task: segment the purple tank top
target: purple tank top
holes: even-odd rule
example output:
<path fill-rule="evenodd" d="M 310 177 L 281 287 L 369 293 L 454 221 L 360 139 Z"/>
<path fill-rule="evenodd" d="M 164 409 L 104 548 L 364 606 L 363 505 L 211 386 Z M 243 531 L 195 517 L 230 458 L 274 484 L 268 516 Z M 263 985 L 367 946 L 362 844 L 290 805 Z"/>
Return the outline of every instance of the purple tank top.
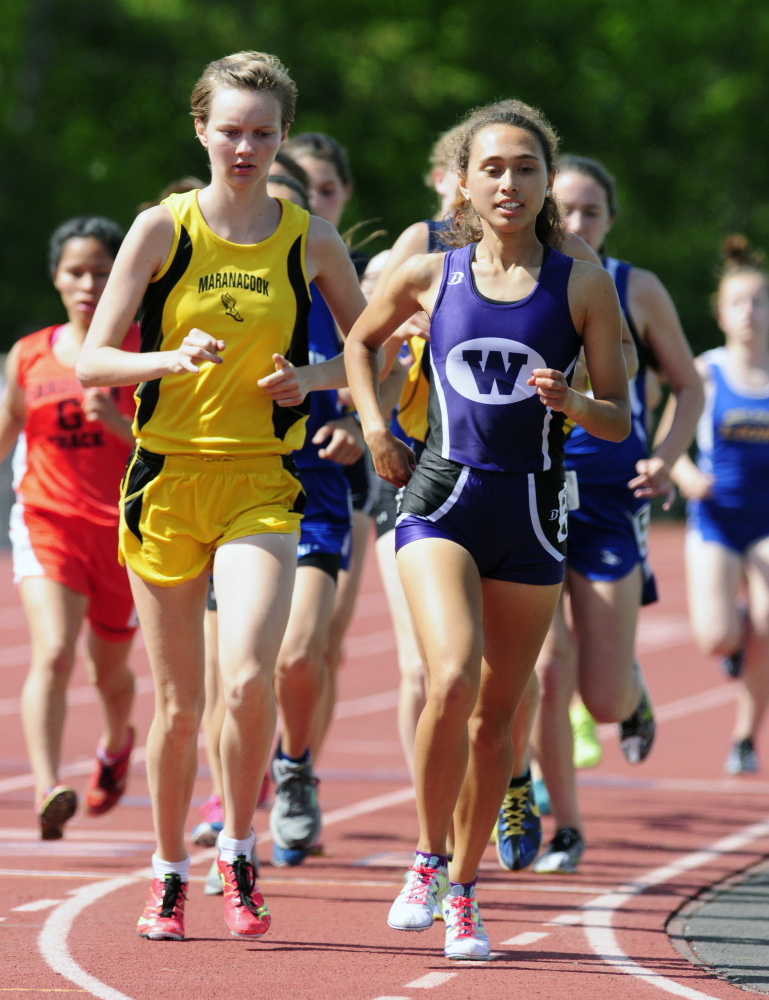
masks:
<path fill-rule="evenodd" d="M 553 412 L 541 402 L 534 387 L 526 384 L 534 368 L 550 368 L 562 371 L 570 382 L 582 342 L 574 327 L 569 309 L 567 288 L 573 260 L 550 247 L 545 247 L 538 283 L 528 297 L 511 303 L 493 302 L 476 290 L 471 270 L 476 243 L 446 253 L 442 282 L 431 321 L 430 344 L 432 373 L 428 412 L 429 432 L 425 447 L 449 460 L 478 469 L 524 474 L 562 467 L 564 414 Z"/>

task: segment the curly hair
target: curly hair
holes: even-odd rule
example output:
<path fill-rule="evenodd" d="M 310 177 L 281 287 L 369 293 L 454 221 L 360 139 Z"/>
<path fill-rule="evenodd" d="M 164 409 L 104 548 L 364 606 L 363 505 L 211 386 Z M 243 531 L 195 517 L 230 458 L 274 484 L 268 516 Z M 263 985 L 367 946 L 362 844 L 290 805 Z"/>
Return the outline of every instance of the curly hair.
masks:
<path fill-rule="evenodd" d="M 453 147 L 447 151 L 459 174 L 466 176 L 473 142 L 480 131 L 489 126 L 504 124 L 523 129 L 535 138 L 542 151 L 548 173 L 554 170 L 558 149 L 558 138 L 553 128 L 538 110 L 518 100 L 508 99 L 474 110 L 452 131 Z M 464 199 L 454 206 L 447 219 L 448 231 L 442 238 L 449 245 L 459 248 L 482 238 L 481 220 L 470 202 Z M 537 238 L 543 243 L 558 248 L 562 243 L 564 236 L 558 204 L 552 194 L 548 193 L 536 220 L 535 231 Z"/>

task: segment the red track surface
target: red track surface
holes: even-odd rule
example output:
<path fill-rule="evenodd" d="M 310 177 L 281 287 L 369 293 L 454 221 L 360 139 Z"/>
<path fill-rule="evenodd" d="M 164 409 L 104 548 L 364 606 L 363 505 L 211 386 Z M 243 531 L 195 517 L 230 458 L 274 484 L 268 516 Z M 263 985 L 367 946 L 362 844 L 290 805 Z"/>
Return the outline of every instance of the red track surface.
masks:
<path fill-rule="evenodd" d="M 660 525 L 652 533 L 652 560 L 660 578 L 662 602 L 643 612 L 638 650 L 659 715 L 658 742 L 650 759 L 639 768 L 626 765 L 609 726 L 602 765 L 581 775 L 588 848 L 577 876 L 559 877 L 501 873 L 490 848 L 482 869 L 479 895 L 496 960 L 459 966 L 442 958 L 442 924 L 419 936 L 389 930 L 385 918 L 417 834 L 415 815 L 396 732 L 394 704 L 397 674 L 389 619 L 374 561 L 370 558 L 340 686 L 340 711 L 321 765 L 326 855 L 291 871 L 263 866 L 261 884 L 273 915 L 272 929 L 260 944 L 230 938 L 222 921 L 220 898 L 201 895 L 207 860 L 198 854 L 188 905 L 187 942 L 152 943 L 139 939 L 132 931 L 147 889 L 144 877 L 112 882 L 148 866 L 152 846 L 151 821 L 143 763 L 136 762 L 126 802 L 101 821 L 76 816 L 61 843 L 37 841 L 17 703 L 27 659 L 27 638 L 6 555 L 0 558 L 0 880 L 0 992 L 72 991 L 117 1000 L 175 1000 L 179 997 L 365 1000 L 420 997 L 431 987 L 447 1000 L 515 995 L 537 998 L 661 998 L 666 992 L 691 997 L 737 998 L 738 990 L 690 965 L 671 947 L 664 929 L 669 914 L 701 887 L 752 863 L 769 851 L 769 824 L 721 845 L 720 853 L 691 858 L 692 853 L 769 818 L 768 779 L 726 779 L 722 770 L 733 718 L 733 690 L 723 683 L 715 665 L 691 646 L 682 581 L 682 530 Z M 77 788 L 84 785 L 99 727 L 96 708 L 80 666 L 73 681 L 63 758 Z M 142 746 L 152 711 L 146 655 L 137 648 L 132 661 L 141 680 L 136 716 Z M 611 892 L 683 857 L 686 864 L 656 875 L 647 891 L 612 897 Z M 201 776 L 195 794 L 208 795 L 208 782 Z M 267 814 L 259 813 L 256 828 L 267 830 Z M 758 749 L 769 762 L 769 737 Z M 13 909 L 40 900 L 38 909 Z"/>

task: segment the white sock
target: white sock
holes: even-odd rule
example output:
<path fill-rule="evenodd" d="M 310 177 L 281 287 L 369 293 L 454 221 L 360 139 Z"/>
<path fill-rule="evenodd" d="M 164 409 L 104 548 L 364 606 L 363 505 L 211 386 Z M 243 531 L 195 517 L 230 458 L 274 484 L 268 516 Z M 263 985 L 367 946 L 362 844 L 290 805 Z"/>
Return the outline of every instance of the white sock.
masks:
<path fill-rule="evenodd" d="M 167 874 L 176 874 L 180 875 L 183 882 L 189 881 L 190 856 L 180 862 L 169 862 L 159 858 L 157 854 L 153 854 L 151 858 L 154 877 L 163 881 Z"/>
<path fill-rule="evenodd" d="M 250 861 L 252 852 L 255 842 L 255 833 L 251 831 L 250 836 L 243 840 L 226 837 L 222 831 L 218 834 L 217 843 L 221 857 L 227 864 L 232 864 L 239 855 L 243 855 Z"/>

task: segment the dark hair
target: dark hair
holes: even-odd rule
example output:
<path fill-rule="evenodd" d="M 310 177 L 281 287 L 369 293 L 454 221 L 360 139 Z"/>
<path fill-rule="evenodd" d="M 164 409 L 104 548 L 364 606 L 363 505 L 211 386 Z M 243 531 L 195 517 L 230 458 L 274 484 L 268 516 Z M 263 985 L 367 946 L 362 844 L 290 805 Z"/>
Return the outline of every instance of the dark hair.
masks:
<path fill-rule="evenodd" d="M 327 134 L 318 132 L 304 132 L 287 139 L 281 149 L 295 158 L 306 155 L 329 162 L 333 165 L 343 185 L 352 184 L 352 175 L 348 157 L 346 151 L 337 140 Z"/>
<path fill-rule="evenodd" d="M 54 277 L 64 251 L 65 244 L 71 239 L 78 238 L 92 238 L 98 240 L 114 260 L 122 243 L 124 236 L 123 232 L 117 224 L 107 218 L 96 216 L 80 216 L 69 220 L 58 227 L 51 236 L 49 244 L 49 269 Z"/>
<path fill-rule="evenodd" d="M 298 164 L 294 158 L 287 153 L 282 148 L 277 152 L 274 163 L 283 169 L 283 173 L 293 178 L 304 188 L 305 192 L 309 191 L 310 182 L 306 171 Z"/>
<path fill-rule="evenodd" d="M 205 124 L 210 114 L 211 103 L 217 90 L 221 88 L 243 89 L 259 92 L 271 93 L 279 103 L 281 111 L 281 122 L 283 130 L 293 122 L 295 115 L 297 88 L 284 66 L 276 56 L 258 51 L 242 51 L 209 63 L 195 85 L 191 95 L 191 114 Z"/>
<path fill-rule="evenodd" d="M 594 180 L 605 192 L 609 214 L 614 217 L 619 213 L 619 206 L 615 179 L 603 165 L 597 160 L 582 156 L 569 154 L 560 157 L 557 163 L 557 169 L 558 173 L 575 172 Z"/>
<path fill-rule="evenodd" d="M 719 272 L 718 289 L 716 297 L 726 279 L 733 276 L 743 274 L 756 274 L 761 277 L 769 290 L 769 276 L 763 262 L 765 257 L 763 251 L 752 249 L 746 237 L 741 234 L 731 234 L 724 238 L 721 247 L 722 266 Z"/>
<path fill-rule="evenodd" d="M 549 123 L 539 111 L 521 101 L 508 99 L 474 110 L 452 131 L 455 136 L 455 145 L 452 160 L 456 165 L 457 172 L 466 176 L 471 151 L 475 138 L 482 129 L 499 124 L 505 124 L 525 130 L 536 139 L 544 155 L 547 172 L 553 171 L 558 147 L 558 137 Z M 468 200 L 462 199 L 453 209 L 448 219 L 449 229 L 442 239 L 451 246 L 460 247 L 482 239 L 482 229 L 479 217 Z M 535 234 L 542 243 L 557 247 L 561 245 L 564 236 L 558 204 L 549 192 L 536 219 Z"/>
<path fill-rule="evenodd" d="M 287 175 L 275 174 L 270 174 L 267 179 L 267 183 L 279 185 L 288 188 L 298 194 L 302 200 L 301 207 L 310 212 L 309 201 L 307 189 L 302 185 L 293 177 Z"/>

